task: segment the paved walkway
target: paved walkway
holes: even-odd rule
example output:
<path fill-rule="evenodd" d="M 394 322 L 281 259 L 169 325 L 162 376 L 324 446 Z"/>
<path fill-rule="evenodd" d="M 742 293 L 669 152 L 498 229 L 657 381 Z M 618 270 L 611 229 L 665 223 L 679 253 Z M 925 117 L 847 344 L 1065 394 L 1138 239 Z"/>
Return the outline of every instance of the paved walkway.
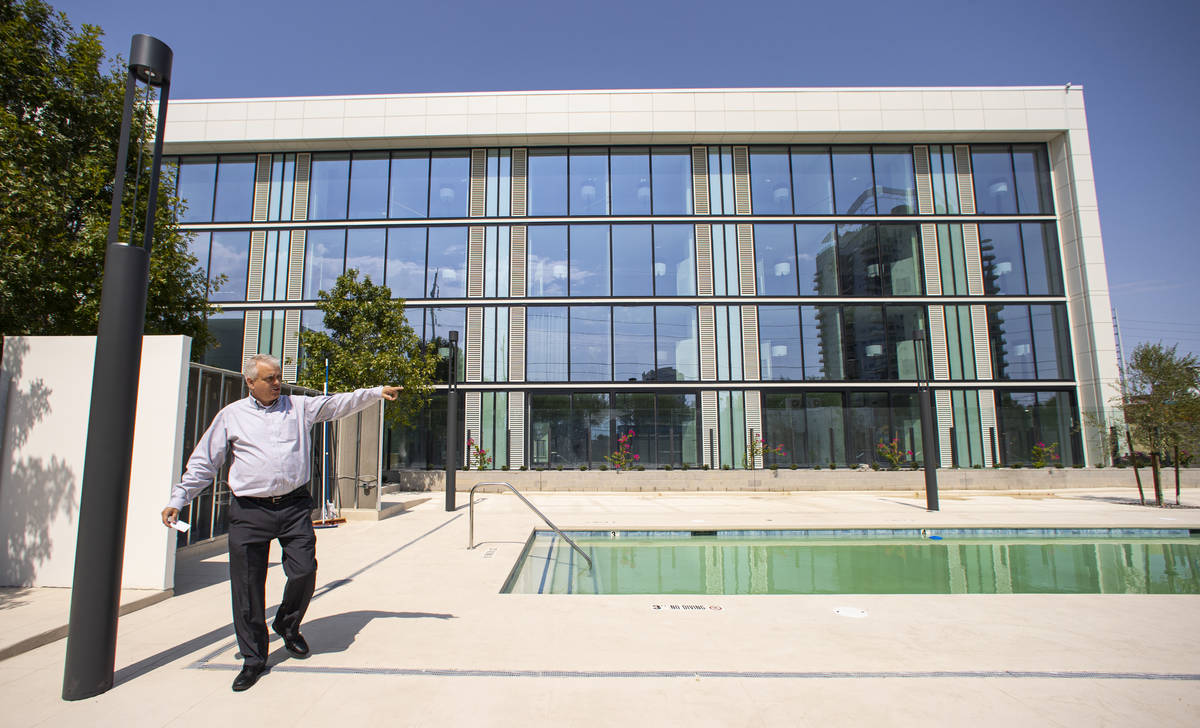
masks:
<path fill-rule="evenodd" d="M 5 726 L 62 725 L 174 726 L 297 722 L 307 725 L 519 726 L 544 725 L 594 726 L 933 725 L 1195 725 L 1200 705 L 1200 596 L 1093 595 L 591 596 L 502 595 L 498 593 L 530 532 L 541 523 L 512 495 L 486 494 L 476 502 L 476 549 L 467 550 L 467 509 L 445 513 L 440 496 L 385 521 L 352 523 L 319 532 L 319 586 L 303 629 L 315 653 L 305 662 L 292 659 L 273 638 L 272 669 L 251 691 L 235 695 L 228 687 L 240 666 L 231 630 L 225 555 L 178 559 L 176 596 L 121 618 L 115 688 L 95 699 L 62 702 L 63 639 L 0 661 L 0 690 Z M 1185 508 L 1155 509 L 1129 504 L 1130 489 L 1049 493 L 943 493 L 941 512 L 928 513 L 920 493 L 664 494 L 534 494 L 530 499 L 564 529 L 881 526 L 1177 526 L 1200 530 L 1200 490 L 1184 490 Z M 276 603 L 284 583 L 275 549 L 268 581 L 268 604 Z M 0 634 L 19 623 L 24 605 L 0 603 Z M 673 602 L 721 607 L 701 610 L 654 609 Z M 840 616 L 841 606 L 865 610 L 865 619 Z"/>

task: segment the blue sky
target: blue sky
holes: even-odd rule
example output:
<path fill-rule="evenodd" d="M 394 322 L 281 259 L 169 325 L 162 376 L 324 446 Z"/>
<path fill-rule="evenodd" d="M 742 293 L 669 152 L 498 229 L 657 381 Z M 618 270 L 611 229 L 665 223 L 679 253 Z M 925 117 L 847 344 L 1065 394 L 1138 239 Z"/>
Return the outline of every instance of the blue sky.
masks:
<path fill-rule="evenodd" d="M 1195 30 L 1200 23 L 1200 4 L 1194 1 L 1012 0 L 1001 3 L 927 0 L 817 4 L 784 0 L 695 1 L 611 0 L 597 4 L 550 1 L 408 3 L 355 0 L 231 1 L 60 0 L 51 3 L 76 23 L 101 25 L 110 53 L 126 54 L 132 33 L 149 33 L 174 49 L 173 99 L 492 90 L 813 86 L 1033 85 L 1073 83 L 1084 87 L 1111 296 L 1119 315 L 1126 354 L 1140 341 L 1160 341 L 1200 355 L 1198 239 L 1188 226 L 1200 163 L 1200 72 Z"/>

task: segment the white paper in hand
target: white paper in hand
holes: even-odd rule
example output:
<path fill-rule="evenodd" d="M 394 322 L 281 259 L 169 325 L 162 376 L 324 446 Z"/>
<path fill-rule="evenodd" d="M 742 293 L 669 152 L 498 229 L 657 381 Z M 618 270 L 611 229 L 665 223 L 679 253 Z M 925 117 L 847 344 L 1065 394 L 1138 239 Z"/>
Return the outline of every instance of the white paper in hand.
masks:
<path fill-rule="evenodd" d="M 169 523 L 170 527 L 183 533 L 185 533 L 190 529 L 190 525 L 186 522 L 180 521 L 176 521 Z"/>

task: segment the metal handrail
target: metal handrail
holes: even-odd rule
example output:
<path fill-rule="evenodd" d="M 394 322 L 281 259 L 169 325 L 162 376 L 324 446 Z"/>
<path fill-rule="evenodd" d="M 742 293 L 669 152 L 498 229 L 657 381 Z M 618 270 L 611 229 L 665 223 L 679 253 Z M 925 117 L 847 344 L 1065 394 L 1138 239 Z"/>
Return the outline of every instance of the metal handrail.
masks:
<path fill-rule="evenodd" d="M 567 542 L 586 560 L 589 569 L 592 569 L 592 559 L 571 539 L 556 526 L 538 509 L 514 487 L 508 482 L 481 482 L 474 485 L 471 489 L 469 495 L 469 538 L 468 549 L 474 549 L 474 494 L 476 489 L 481 486 L 488 485 L 506 486 L 532 510 L 552 529 Z"/>

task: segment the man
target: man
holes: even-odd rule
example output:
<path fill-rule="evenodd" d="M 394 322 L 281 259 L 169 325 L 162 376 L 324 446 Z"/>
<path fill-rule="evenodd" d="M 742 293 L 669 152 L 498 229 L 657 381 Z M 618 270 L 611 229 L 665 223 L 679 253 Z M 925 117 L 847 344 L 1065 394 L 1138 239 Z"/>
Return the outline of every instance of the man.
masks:
<path fill-rule="evenodd" d="M 297 658 L 308 657 L 309 647 L 298 629 L 316 585 L 315 533 L 310 515 L 314 505 L 307 487 L 310 477 L 312 424 L 347 417 L 381 399 L 395 400 L 402 387 L 384 386 L 341 394 L 311 397 L 296 395 L 280 397 L 282 372 L 279 360 L 262 354 L 251 357 L 242 369 L 251 395 L 222 408 L 195 447 L 180 483 L 176 484 L 161 519 L 168 527 L 177 521 L 180 510 L 213 481 L 225 460 L 230 458 L 229 483 L 231 493 L 228 540 L 234 626 L 244 666 L 231 687 L 235 692 L 250 689 L 267 669 L 268 639 L 264 610 L 266 574 L 270 541 L 279 539 L 287 582 L 272 628 L 283 638 L 285 649 Z"/>

